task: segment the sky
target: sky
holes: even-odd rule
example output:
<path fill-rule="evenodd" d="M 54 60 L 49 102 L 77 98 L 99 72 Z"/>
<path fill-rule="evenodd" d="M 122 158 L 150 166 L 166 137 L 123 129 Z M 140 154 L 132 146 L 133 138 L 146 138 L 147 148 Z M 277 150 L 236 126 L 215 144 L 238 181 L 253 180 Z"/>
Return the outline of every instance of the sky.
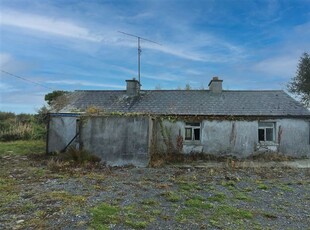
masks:
<path fill-rule="evenodd" d="M 137 77 L 137 39 L 120 33 L 120 31 L 136 35 L 158 43 L 141 40 L 141 79 L 142 89 L 174 89 L 183 88 L 189 83 L 193 89 L 207 89 L 211 78 L 217 76 L 223 80 L 223 88 L 227 90 L 285 90 L 287 84 L 295 75 L 299 59 L 304 52 L 310 52 L 310 0 L 304 0 L 171 0 L 56 0 L 0 0 L 0 111 L 20 113 L 34 113 L 45 104 L 44 95 L 55 90 L 125 90 L 125 80 Z"/>

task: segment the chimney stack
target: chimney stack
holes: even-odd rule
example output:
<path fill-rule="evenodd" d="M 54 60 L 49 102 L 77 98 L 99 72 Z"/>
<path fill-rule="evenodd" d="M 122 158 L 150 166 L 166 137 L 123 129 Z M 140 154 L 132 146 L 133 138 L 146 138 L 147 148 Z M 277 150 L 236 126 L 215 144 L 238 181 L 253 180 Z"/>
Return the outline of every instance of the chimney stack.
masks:
<path fill-rule="evenodd" d="M 216 75 L 210 82 L 208 86 L 209 86 L 209 90 L 213 93 L 221 93 L 222 91 L 222 84 L 223 80 L 220 80 Z"/>
<path fill-rule="evenodd" d="M 140 85 L 139 81 L 134 78 L 131 80 L 126 80 L 127 85 L 126 90 L 127 97 L 128 96 L 132 97 L 134 96 L 138 96 L 140 92 Z"/>

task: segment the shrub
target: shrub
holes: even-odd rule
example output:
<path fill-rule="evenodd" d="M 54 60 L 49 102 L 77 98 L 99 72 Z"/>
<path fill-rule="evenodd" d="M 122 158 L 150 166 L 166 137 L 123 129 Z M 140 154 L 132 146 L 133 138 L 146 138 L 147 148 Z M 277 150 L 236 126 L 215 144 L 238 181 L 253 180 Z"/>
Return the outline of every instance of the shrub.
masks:
<path fill-rule="evenodd" d="M 59 158 L 60 160 L 71 161 L 78 163 L 92 162 L 93 163 L 100 162 L 101 160 L 102 159 L 86 150 L 79 150 L 73 147 L 70 147 L 66 152 L 62 153 L 60 153 Z"/>

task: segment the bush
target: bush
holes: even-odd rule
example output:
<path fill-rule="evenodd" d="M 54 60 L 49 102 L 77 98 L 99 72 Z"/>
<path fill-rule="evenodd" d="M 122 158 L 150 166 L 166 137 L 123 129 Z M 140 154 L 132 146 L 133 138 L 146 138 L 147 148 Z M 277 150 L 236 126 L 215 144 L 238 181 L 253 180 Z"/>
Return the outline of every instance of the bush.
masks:
<path fill-rule="evenodd" d="M 15 115 L 14 113 L 10 113 L 0 112 L 0 141 L 5 141 L 28 140 L 39 140 L 45 138 L 46 129 L 45 124 L 39 123 L 35 116 L 30 114 L 23 114 Z"/>
<path fill-rule="evenodd" d="M 94 163 L 102 161 L 100 160 L 102 159 L 98 157 L 86 150 L 79 150 L 73 147 L 70 147 L 66 152 L 62 153 L 60 153 L 59 158 L 61 160 L 68 161 L 72 161 L 78 163 L 83 163 L 90 162 Z"/>

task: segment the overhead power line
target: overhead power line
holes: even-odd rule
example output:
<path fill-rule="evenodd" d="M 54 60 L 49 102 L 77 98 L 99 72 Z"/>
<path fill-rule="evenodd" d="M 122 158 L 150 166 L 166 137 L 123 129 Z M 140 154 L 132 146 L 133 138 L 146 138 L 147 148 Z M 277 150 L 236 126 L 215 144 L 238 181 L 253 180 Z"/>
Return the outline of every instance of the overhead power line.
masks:
<path fill-rule="evenodd" d="M 1 73 L 2 72 L 10 76 L 23 80 L 29 82 L 33 84 L 35 84 L 48 89 L 53 90 L 55 90 L 49 87 L 39 83 L 25 78 L 11 73 L 1 69 Z"/>

